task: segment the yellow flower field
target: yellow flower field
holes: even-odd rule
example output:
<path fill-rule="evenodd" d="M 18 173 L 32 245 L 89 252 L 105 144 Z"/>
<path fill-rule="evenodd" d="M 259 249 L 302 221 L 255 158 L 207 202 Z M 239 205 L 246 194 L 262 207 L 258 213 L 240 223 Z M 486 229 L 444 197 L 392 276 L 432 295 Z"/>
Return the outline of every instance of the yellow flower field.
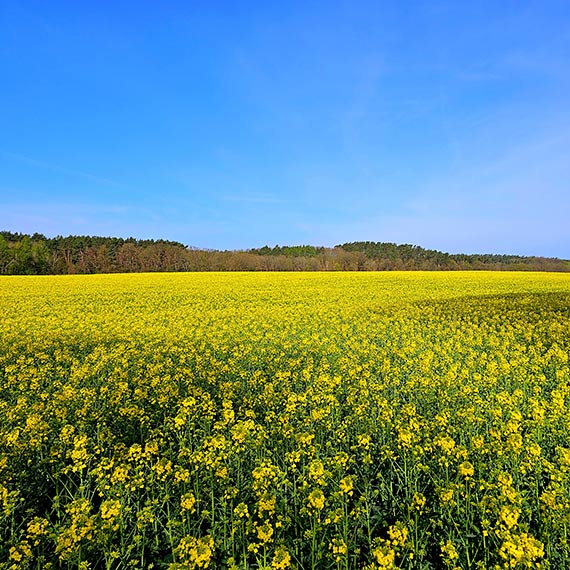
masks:
<path fill-rule="evenodd" d="M 0 569 L 189 569 L 200 568 L 463 569 L 570 568 L 570 275 L 538 273 L 213 273 L 6 277 L 0 279 Z"/>

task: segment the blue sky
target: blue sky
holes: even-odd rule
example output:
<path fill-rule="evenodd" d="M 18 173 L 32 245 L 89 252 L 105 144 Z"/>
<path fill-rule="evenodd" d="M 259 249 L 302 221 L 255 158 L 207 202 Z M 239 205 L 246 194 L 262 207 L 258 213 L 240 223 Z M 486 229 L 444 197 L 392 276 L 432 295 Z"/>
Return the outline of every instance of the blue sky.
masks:
<path fill-rule="evenodd" d="M 54 235 L 82 234 L 174 239 L 191 246 L 229 249 L 304 243 L 326 245 L 359 240 L 410 243 L 451 252 L 491 252 L 570 257 L 570 14 L 567 1 L 502 1 L 192 2 L 43 2 L 3 0 L 0 6 L 0 229 Z"/>

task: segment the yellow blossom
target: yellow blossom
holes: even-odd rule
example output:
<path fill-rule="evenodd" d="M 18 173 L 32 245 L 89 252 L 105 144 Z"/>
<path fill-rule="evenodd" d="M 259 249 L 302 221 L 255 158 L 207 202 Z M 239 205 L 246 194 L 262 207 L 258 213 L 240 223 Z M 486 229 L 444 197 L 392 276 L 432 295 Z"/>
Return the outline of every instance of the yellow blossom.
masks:
<path fill-rule="evenodd" d="M 474 474 L 474 468 L 472 464 L 468 461 L 465 461 L 459 465 L 458 471 L 459 475 L 464 476 L 462 477 L 468 478 L 472 477 Z"/>
<path fill-rule="evenodd" d="M 310 508 L 314 511 L 321 511 L 324 507 L 325 501 L 325 497 L 323 493 L 320 489 L 315 489 L 308 495 L 308 504 Z"/>
<path fill-rule="evenodd" d="M 181 507 L 183 511 L 195 512 L 196 498 L 192 492 L 188 492 L 181 496 Z"/>

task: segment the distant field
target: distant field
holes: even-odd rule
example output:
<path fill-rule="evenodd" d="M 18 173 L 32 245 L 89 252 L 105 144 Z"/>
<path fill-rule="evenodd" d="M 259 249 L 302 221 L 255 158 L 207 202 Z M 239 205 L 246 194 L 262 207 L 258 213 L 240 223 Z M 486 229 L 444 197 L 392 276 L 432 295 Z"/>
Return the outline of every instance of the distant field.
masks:
<path fill-rule="evenodd" d="M 391 272 L 387 273 L 199 273 L 21 277 L 0 277 L 0 569 L 253 568 L 409 569 L 570 568 L 570 274 L 485 272 Z"/>

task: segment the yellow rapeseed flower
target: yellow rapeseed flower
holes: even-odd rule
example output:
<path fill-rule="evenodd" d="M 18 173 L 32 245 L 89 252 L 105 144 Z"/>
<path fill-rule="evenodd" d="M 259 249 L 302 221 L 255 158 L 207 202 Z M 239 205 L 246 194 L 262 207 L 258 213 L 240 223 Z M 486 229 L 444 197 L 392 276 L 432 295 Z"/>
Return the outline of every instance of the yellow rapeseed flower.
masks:
<path fill-rule="evenodd" d="M 308 497 L 308 504 L 310 509 L 314 512 L 321 511 L 324 507 L 325 501 L 325 497 L 321 489 L 316 489 L 312 490 Z"/>

